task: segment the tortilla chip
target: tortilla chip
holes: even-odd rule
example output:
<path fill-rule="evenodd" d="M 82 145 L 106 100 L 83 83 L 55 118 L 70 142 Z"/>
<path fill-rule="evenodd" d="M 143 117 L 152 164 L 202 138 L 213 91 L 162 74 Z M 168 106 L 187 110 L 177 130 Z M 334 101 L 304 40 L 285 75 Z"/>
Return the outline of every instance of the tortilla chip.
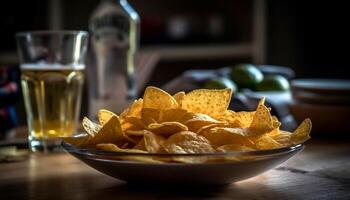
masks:
<path fill-rule="evenodd" d="M 217 148 L 217 151 L 222 152 L 228 152 L 243 151 L 252 151 L 255 149 L 248 147 L 236 144 L 226 144 L 228 145 L 223 145 Z"/>
<path fill-rule="evenodd" d="M 208 115 L 204 114 L 196 113 L 187 113 L 184 117 L 184 124 L 188 127 L 190 131 L 195 132 L 200 131 L 198 130 L 204 126 L 206 126 L 212 124 L 217 124 L 221 123 L 221 122 L 214 119 Z"/>
<path fill-rule="evenodd" d="M 177 133 L 168 138 L 163 144 L 164 149 L 169 153 L 210 153 L 215 152 L 209 141 L 205 138 L 192 132 L 188 131 L 184 131 Z"/>
<path fill-rule="evenodd" d="M 178 122 L 183 123 L 183 120 L 187 112 L 186 110 L 182 109 L 166 109 L 161 112 L 161 119 L 158 121 L 163 122 Z"/>
<path fill-rule="evenodd" d="M 89 146 L 104 143 L 113 143 L 118 145 L 122 145 L 127 142 L 129 141 L 124 135 L 122 131 L 120 122 L 117 116 L 112 116 L 108 122 L 94 135 L 95 136 L 91 138 L 84 144 Z"/>
<path fill-rule="evenodd" d="M 141 139 L 138 143 L 138 144 L 133 147 L 133 149 L 142 150 L 143 151 L 147 151 L 145 144 L 145 143 L 144 139 Z"/>
<path fill-rule="evenodd" d="M 229 144 L 237 144 L 242 146 L 253 147 L 255 146 L 254 142 L 251 137 L 246 137 L 247 134 L 248 136 L 247 129 L 243 128 L 235 128 L 219 127 L 215 127 L 207 131 L 202 133 L 202 135 L 206 138 L 216 147 Z"/>
<path fill-rule="evenodd" d="M 249 127 L 251 124 L 254 118 L 255 112 L 255 111 L 248 112 L 244 111 L 240 111 L 242 112 L 236 112 L 236 117 L 239 122 L 241 127 Z"/>
<path fill-rule="evenodd" d="M 264 150 L 280 148 L 284 146 L 273 139 L 270 136 L 266 135 L 265 135 L 261 137 L 256 141 L 256 148 L 260 150 Z"/>
<path fill-rule="evenodd" d="M 175 133 L 183 131 L 187 131 L 188 129 L 186 126 L 178 122 L 165 122 L 161 123 L 153 123 L 148 126 L 148 130 L 159 135 L 163 135 L 163 136 L 167 137 Z"/>
<path fill-rule="evenodd" d="M 292 134 L 291 137 L 291 142 L 294 144 L 299 144 L 303 143 L 309 139 L 310 139 L 310 135 L 309 137 L 312 127 L 312 123 L 310 119 L 308 117 L 307 120 L 306 118 Z"/>
<path fill-rule="evenodd" d="M 108 110 L 102 109 L 101 108 L 98 112 L 98 118 L 100 125 L 103 125 L 108 122 L 109 119 L 113 116 L 117 116 L 116 114 Z"/>
<path fill-rule="evenodd" d="M 162 146 L 165 140 L 166 140 L 163 136 L 157 135 L 149 131 L 147 132 L 146 132 L 143 139 L 144 141 L 146 150 L 150 153 L 164 153 L 165 151 Z"/>
<path fill-rule="evenodd" d="M 177 102 L 171 95 L 164 91 L 160 89 L 155 87 L 150 86 L 146 88 L 143 98 L 143 108 L 147 108 L 163 110 L 168 109 L 174 109 L 179 108 L 179 104 Z"/>
<path fill-rule="evenodd" d="M 143 106 L 143 99 L 139 98 L 141 99 L 136 100 L 126 109 L 120 114 L 120 118 L 129 117 L 141 118 L 141 113 Z"/>
<path fill-rule="evenodd" d="M 185 92 L 181 91 L 179 92 L 174 95 L 173 96 L 173 97 L 181 107 L 182 103 L 182 102 L 185 95 Z"/>
<path fill-rule="evenodd" d="M 143 109 L 142 110 L 142 116 L 141 121 L 142 121 L 144 126 L 147 127 L 149 124 L 154 123 L 160 122 L 161 114 L 161 110 L 150 108 L 145 108 Z"/>
<path fill-rule="evenodd" d="M 148 152 L 136 149 L 124 149 L 120 148 L 116 145 L 111 143 L 103 143 L 101 144 L 97 144 L 96 147 L 101 150 L 108 151 L 116 152 L 133 153 L 146 153 Z"/>
<path fill-rule="evenodd" d="M 98 124 L 93 122 L 89 119 L 86 117 L 84 117 L 82 121 L 83 128 L 84 128 L 87 133 L 91 136 L 93 136 L 101 129 L 101 125 Z"/>
<path fill-rule="evenodd" d="M 254 115 L 253 120 L 249 128 L 250 130 L 250 135 L 253 136 L 263 135 L 264 134 L 270 132 L 274 129 L 272 117 L 269 110 L 266 106 L 262 105 L 260 105 L 256 111 Z"/>
<path fill-rule="evenodd" d="M 189 112 L 197 113 L 206 114 L 214 118 L 219 117 L 226 111 L 229 105 L 231 98 L 232 94 L 232 90 L 230 89 L 213 90 L 205 89 L 200 89 L 198 90 L 194 90 L 185 95 L 182 102 L 182 108 L 188 111 Z"/>

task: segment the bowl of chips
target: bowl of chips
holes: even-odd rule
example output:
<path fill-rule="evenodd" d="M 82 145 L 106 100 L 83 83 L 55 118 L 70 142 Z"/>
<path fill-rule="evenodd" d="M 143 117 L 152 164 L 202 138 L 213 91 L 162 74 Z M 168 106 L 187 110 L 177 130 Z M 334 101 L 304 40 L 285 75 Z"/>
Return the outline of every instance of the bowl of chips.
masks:
<path fill-rule="evenodd" d="M 228 109 L 232 94 L 231 89 L 211 90 L 201 89 L 192 91 L 188 93 L 180 92 L 172 96 L 166 92 L 156 87 L 147 87 L 142 98 L 136 100 L 119 115 L 107 110 L 101 109 L 98 113 L 98 122 L 94 122 L 85 117 L 82 123 L 86 132 L 69 137 L 63 138 L 62 146 L 68 152 L 88 165 L 103 173 L 128 182 L 206 184 L 225 184 L 246 179 L 255 176 L 275 167 L 299 152 L 304 148 L 303 143 L 310 138 L 311 124 L 310 119 L 305 119 L 294 132 L 279 130 L 281 124 L 276 117 L 270 114 L 270 108 L 266 107 L 264 98 L 260 100 L 255 111 L 245 112 L 236 112 Z"/>

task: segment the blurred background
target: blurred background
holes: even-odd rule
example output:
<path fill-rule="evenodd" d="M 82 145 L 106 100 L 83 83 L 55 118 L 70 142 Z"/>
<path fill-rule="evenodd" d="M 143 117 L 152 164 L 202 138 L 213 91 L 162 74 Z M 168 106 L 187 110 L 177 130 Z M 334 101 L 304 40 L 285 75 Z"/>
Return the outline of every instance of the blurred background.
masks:
<path fill-rule="evenodd" d="M 349 35 L 347 29 L 349 15 L 345 3 L 332 1 L 256 0 L 180 0 L 174 1 L 152 0 L 128 0 L 141 17 L 141 55 L 149 55 L 145 62 L 151 62 L 149 77 L 145 78 L 142 87 L 146 85 L 162 86 L 189 69 L 217 69 L 242 63 L 250 63 L 258 65 L 272 65 L 285 66 L 294 70 L 296 78 L 335 78 L 350 79 L 350 70 L 348 64 L 348 42 Z M 55 30 L 65 29 L 72 30 L 88 30 L 88 21 L 99 0 L 33 0 L 29 1 L 8 1 L 0 7 L 0 69 L 11 75 L 12 82 L 18 82 L 18 61 L 14 36 L 16 32 L 21 31 L 50 29 Z M 14 102 L 13 110 L 17 111 L 17 119 L 13 122 L 13 126 L 25 125 L 25 116 L 23 103 L 19 88 L 11 86 L 7 91 L 13 91 L 13 95 L 5 101 Z M 83 116 L 87 113 L 87 100 L 83 100 Z M 7 115 L 13 111 L 6 111 Z"/>

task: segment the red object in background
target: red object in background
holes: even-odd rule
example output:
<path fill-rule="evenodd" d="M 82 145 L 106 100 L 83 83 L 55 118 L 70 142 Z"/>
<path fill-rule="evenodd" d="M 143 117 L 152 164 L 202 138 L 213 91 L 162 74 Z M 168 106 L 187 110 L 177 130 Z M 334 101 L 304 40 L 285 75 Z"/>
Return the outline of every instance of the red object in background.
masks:
<path fill-rule="evenodd" d="M 0 139 L 2 139 L 6 137 L 6 133 L 14 127 L 17 126 L 17 117 L 14 105 L 17 101 L 19 96 L 18 79 L 18 74 L 15 69 L 7 67 L 1 67 L 0 65 Z"/>

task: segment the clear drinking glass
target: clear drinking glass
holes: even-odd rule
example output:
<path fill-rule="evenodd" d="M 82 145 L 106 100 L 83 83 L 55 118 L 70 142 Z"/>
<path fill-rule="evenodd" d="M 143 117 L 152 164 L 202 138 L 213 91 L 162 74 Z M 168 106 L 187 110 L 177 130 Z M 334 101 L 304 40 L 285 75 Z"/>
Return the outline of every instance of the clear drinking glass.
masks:
<path fill-rule="evenodd" d="M 32 32 L 21 32 L 16 34 L 21 73 L 21 83 L 26 111 L 29 134 L 29 144 L 32 151 L 41 151 L 45 152 L 58 150 L 60 143 L 59 137 L 69 136 L 75 132 L 80 115 L 81 99 L 84 77 L 84 72 L 85 66 L 84 62 L 87 49 L 88 36 L 87 32 L 81 31 L 36 31 Z"/>

